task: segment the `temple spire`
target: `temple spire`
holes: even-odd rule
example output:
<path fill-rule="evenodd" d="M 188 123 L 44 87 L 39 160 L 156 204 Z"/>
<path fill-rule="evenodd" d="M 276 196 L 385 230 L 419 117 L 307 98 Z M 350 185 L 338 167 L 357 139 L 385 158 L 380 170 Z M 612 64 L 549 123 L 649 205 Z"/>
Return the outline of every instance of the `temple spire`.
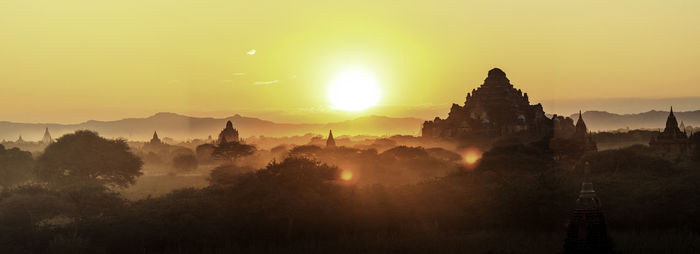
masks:
<path fill-rule="evenodd" d="M 155 130 L 152 138 L 150 141 L 151 144 L 158 144 L 162 143 L 162 142 L 158 136 L 157 132 Z"/>
<path fill-rule="evenodd" d="M 44 135 L 41 141 L 42 143 L 47 145 L 53 143 L 53 140 L 49 132 L 48 127 L 46 127 Z"/>
<path fill-rule="evenodd" d="M 579 117 L 575 126 L 575 137 L 580 138 L 584 138 L 588 132 L 587 127 L 582 117 L 582 112 L 580 109 L 579 113 Z"/>
<path fill-rule="evenodd" d="M 326 142 L 326 147 L 329 148 L 336 147 L 336 145 L 332 132 L 332 130 L 329 130 L 329 133 L 328 138 Z"/>
<path fill-rule="evenodd" d="M 611 253 L 612 249 L 603 214 L 600 209 L 600 202 L 593 187 L 589 174 L 589 163 L 585 162 L 584 177 L 578 199 L 576 201 L 576 205 L 571 214 L 564 247 L 564 253 Z"/>

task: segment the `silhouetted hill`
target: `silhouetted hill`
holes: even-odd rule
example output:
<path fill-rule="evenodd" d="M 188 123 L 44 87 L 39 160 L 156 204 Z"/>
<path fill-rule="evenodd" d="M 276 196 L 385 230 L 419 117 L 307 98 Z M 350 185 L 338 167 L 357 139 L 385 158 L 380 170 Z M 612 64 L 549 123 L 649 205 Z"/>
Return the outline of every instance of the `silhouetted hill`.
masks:
<path fill-rule="evenodd" d="M 21 134 L 26 141 L 35 141 L 40 139 L 44 133 L 44 129 L 48 127 L 54 138 L 60 137 L 61 135 L 81 129 L 94 130 L 107 137 L 120 137 L 132 140 L 149 140 L 155 130 L 162 137 L 169 137 L 177 139 L 204 138 L 211 134 L 214 138 L 224 128 L 227 120 L 232 121 L 243 137 L 258 136 L 283 136 L 302 135 L 308 133 L 326 134 L 330 128 L 339 135 L 350 134 L 387 135 L 406 134 L 417 135 L 424 120 L 413 118 L 395 118 L 379 116 L 369 116 L 341 122 L 322 124 L 297 124 L 277 123 L 256 118 L 242 116 L 237 114 L 231 117 L 223 118 L 211 118 L 193 117 L 170 113 L 159 113 L 146 118 L 130 118 L 114 121 L 98 121 L 92 120 L 78 124 L 53 124 L 0 122 L 0 139 L 15 141 Z"/>
<path fill-rule="evenodd" d="M 616 114 L 603 111 L 587 111 L 582 114 L 588 128 L 595 131 L 606 130 L 614 130 L 628 127 L 631 129 L 653 129 L 664 128 L 666 120 L 669 114 L 669 111 L 659 111 L 654 110 L 636 114 Z M 686 126 L 689 125 L 696 127 L 700 127 L 700 110 L 695 111 L 675 112 L 674 113 L 679 122 L 684 122 Z M 577 113 L 570 116 L 570 117 L 575 120 L 579 117 Z"/>

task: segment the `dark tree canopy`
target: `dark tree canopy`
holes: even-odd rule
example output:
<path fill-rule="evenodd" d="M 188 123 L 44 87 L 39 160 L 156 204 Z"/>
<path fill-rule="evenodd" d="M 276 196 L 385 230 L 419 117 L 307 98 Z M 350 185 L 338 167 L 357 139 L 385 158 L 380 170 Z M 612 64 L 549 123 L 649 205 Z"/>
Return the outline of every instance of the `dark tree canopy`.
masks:
<path fill-rule="evenodd" d="M 255 146 L 245 144 L 238 142 L 224 142 L 226 143 L 219 144 L 214 150 L 212 154 L 213 157 L 224 160 L 234 160 L 241 157 L 247 156 L 253 154 L 256 150 Z"/>
<path fill-rule="evenodd" d="M 94 132 L 82 130 L 62 137 L 46 148 L 44 154 L 39 157 L 35 171 L 38 178 L 55 185 L 63 185 L 78 181 L 92 181 L 104 185 L 124 187 L 134 183 L 136 178 L 142 174 L 141 169 L 143 163 L 140 158 L 131 153 L 125 141 L 120 139 L 114 140 L 104 139 Z"/>
<path fill-rule="evenodd" d="M 5 149 L 5 147 L 0 144 L 0 186 L 7 187 L 26 181 L 32 178 L 33 176 L 32 168 L 34 164 L 34 160 L 30 152 L 22 151 L 17 148 Z"/>

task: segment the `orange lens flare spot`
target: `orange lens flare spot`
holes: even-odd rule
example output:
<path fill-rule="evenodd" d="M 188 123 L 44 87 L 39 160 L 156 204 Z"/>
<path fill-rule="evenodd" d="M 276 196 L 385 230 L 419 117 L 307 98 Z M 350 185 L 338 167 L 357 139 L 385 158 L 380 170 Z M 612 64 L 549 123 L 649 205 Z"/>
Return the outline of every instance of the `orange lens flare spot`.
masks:
<path fill-rule="evenodd" d="M 476 163 L 480 158 L 480 156 L 476 154 L 467 154 L 464 159 L 466 163 L 471 164 Z"/>
<path fill-rule="evenodd" d="M 352 180 L 353 176 L 353 172 L 348 170 L 343 170 L 341 173 L 341 179 L 345 181 L 349 181 Z"/>
<path fill-rule="evenodd" d="M 482 151 L 478 149 L 472 148 L 470 148 L 463 152 L 463 160 L 466 165 L 466 166 L 471 168 L 475 166 L 479 161 L 482 157 Z"/>

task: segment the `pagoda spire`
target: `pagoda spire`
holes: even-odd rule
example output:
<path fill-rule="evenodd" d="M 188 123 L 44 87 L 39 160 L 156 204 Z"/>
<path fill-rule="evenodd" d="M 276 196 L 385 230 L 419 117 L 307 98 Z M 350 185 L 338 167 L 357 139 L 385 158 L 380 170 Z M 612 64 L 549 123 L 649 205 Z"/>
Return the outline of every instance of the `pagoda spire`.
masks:
<path fill-rule="evenodd" d="M 44 135 L 41 141 L 44 144 L 48 144 L 46 145 L 53 143 L 53 140 L 49 132 L 48 127 L 46 127 Z"/>
<path fill-rule="evenodd" d="M 582 117 L 582 112 L 580 109 L 579 113 L 579 117 L 575 126 L 575 132 L 574 136 L 578 138 L 584 138 L 588 132 L 587 127 Z"/>
<path fill-rule="evenodd" d="M 150 143 L 154 144 L 158 144 L 163 142 L 159 139 L 157 132 L 158 131 L 154 131 L 153 137 L 152 138 L 150 142 Z"/>
<path fill-rule="evenodd" d="M 329 133 L 328 138 L 326 142 L 326 147 L 329 148 L 336 147 L 336 145 L 332 132 L 332 130 L 329 130 Z"/>
<path fill-rule="evenodd" d="M 612 253 L 612 248 L 611 243 L 607 231 L 603 214 L 600 209 L 601 205 L 600 201 L 596 194 L 589 176 L 588 161 L 586 164 L 585 173 L 578 199 L 576 201 L 576 205 L 571 215 L 567 232 L 567 237 L 564 245 L 565 253 Z"/>

